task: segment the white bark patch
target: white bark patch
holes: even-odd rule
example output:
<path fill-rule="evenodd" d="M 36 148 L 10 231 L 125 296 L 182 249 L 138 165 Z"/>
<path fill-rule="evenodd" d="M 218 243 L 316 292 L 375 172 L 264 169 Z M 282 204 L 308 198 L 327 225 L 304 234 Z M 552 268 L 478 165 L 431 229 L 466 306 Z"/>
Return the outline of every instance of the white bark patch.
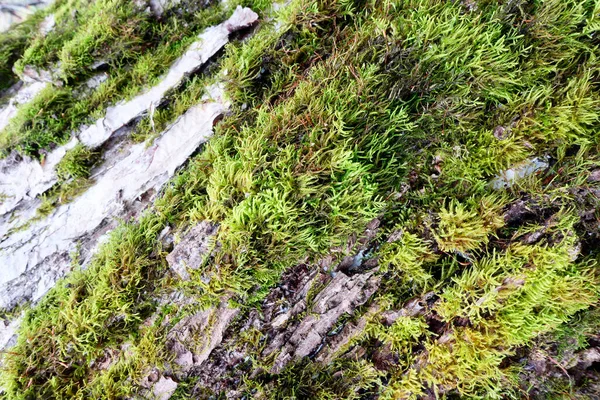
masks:
<path fill-rule="evenodd" d="M 40 25 L 39 31 L 41 35 L 45 36 L 52 32 L 56 24 L 56 19 L 54 14 L 50 14 L 44 19 Z"/>
<path fill-rule="evenodd" d="M 68 144 L 57 148 L 51 152 L 46 156 L 43 164 L 29 157 L 25 157 L 21 160 L 17 160 L 14 154 L 5 159 L 0 160 L 0 193 L 4 195 L 0 205 L 0 216 L 12 211 L 23 199 L 32 199 L 50 189 L 57 181 L 55 168 L 62 159 L 68 150 L 72 149 L 79 142 L 74 137 Z"/>
<path fill-rule="evenodd" d="M 161 376 L 159 380 L 154 384 L 152 391 L 153 395 L 156 400 L 169 400 L 176 390 L 178 386 L 178 384 L 168 377 L 166 378 Z"/>
<path fill-rule="evenodd" d="M 0 4 L 0 33 L 8 30 L 14 24 L 22 22 L 35 12 L 36 10 L 44 8 L 51 4 L 54 0 L 3 0 Z"/>
<path fill-rule="evenodd" d="M 69 253 L 75 251 L 78 241 L 85 247 L 91 249 L 96 245 L 98 233 L 108 224 L 114 225 L 116 219 L 126 217 L 131 206 L 144 194 L 157 192 L 198 147 L 211 136 L 214 121 L 227 110 L 229 104 L 221 99 L 194 106 L 183 115 L 149 147 L 143 143 L 134 145 L 127 149 L 128 155 L 98 176 L 94 185 L 71 203 L 59 207 L 46 219 L 35 223 L 26 230 L 13 234 L 0 243 L 0 291 L 0 307 L 11 307 L 25 300 L 38 301 L 69 269 Z"/>
<path fill-rule="evenodd" d="M 22 199 L 29 197 L 34 197 L 42 193 L 55 183 L 54 168 L 68 149 L 72 147 L 74 143 L 70 143 L 63 148 L 59 148 L 49 154 L 44 165 L 28 157 L 21 159 L 14 154 L 0 161 L 0 216 L 12 211 Z M 45 82 L 30 82 L 23 85 L 5 107 L 0 107 L 0 132 L 6 128 L 18 111 L 18 107 L 30 102 L 49 84 Z"/>
<path fill-rule="evenodd" d="M 230 18 L 221 24 L 207 29 L 199 36 L 199 40 L 193 43 L 185 54 L 175 62 L 163 80 L 153 88 L 129 101 L 107 109 L 106 116 L 82 132 L 79 137 L 82 143 L 90 147 L 98 147 L 107 141 L 117 131 L 149 110 L 159 105 L 168 91 L 178 86 L 190 74 L 198 70 L 228 42 L 229 34 L 249 26 L 258 21 L 258 15 L 249 8 L 238 7 Z M 69 149 L 73 148 L 77 142 L 72 140 L 68 145 L 59 147 L 47 156 L 43 165 L 36 160 L 26 157 L 20 163 L 13 158 L 0 161 L 0 216 L 12 211 L 24 200 L 31 200 L 48 190 L 57 182 L 55 167 Z M 6 126 L 17 111 L 17 104 L 24 104 L 32 100 L 48 84 L 32 79 L 30 83 L 25 85 L 5 109 L 0 109 L 0 131 Z M 36 74 L 36 79 L 40 79 Z"/>
<path fill-rule="evenodd" d="M 94 75 L 87 80 L 85 84 L 88 89 L 94 89 L 98 88 L 101 84 L 107 80 L 108 80 L 109 76 L 107 73 L 103 72 Z"/>
<path fill-rule="evenodd" d="M 23 314 L 11 320 L 0 320 L 0 351 L 3 351 L 11 347 L 15 344 L 17 335 L 17 331 L 20 325 L 22 320 Z"/>
<path fill-rule="evenodd" d="M 105 116 L 79 134 L 79 139 L 85 145 L 94 148 L 103 144 L 120 129 L 145 113 L 159 105 L 168 91 L 180 85 L 185 78 L 199 69 L 227 43 L 229 34 L 254 24 L 259 16 L 250 9 L 238 6 L 230 18 L 219 25 L 209 28 L 199 35 L 199 40 L 193 43 L 185 54 L 175 62 L 169 71 L 159 84 L 131 100 L 108 108 Z M 21 161 L 11 158 L 0 161 L 0 217 L 14 210 L 23 201 L 31 201 L 57 183 L 55 168 L 67 151 L 75 146 L 77 142 L 74 138 L 68 145 L 57 148 L 46 157 L 44 164 L 27 157 Z M 25 74 L 30 80 L 18 93 L 5 109 L 0 109 L 0 132 L 17 112 L 17 104 L 24 104 L 30 101 L 48 84 L 33 70 Z M 32 207 L 24 206 L 24 210 Z"/>
<path fill-rule="evenodd" d="M 4 130 L 8 125 L 10 121 L 16 114 L 19 106 L 29 102 L 41 91 L 48 85 L 44 82 L 31 82 L 31 83 L 23 85 L 14 96 L 9 101 L 5 106 L 0 106 L 0 131 Z"/>
<path fill-rule="evenodd" d="M 511 168 L 501 172 L 490 182 L 493 189 L 500 189 L 512 187 L 517 181 L 545 169 L 549 166 L 548 162 L 539 158 L 536 158 L 527 160 Z"/>
<path fill-rule="evenodd" d="M 231 33 L 251 25 L 257 21 L 258 15 L 248 8 L 242 8 L 238 6 L 232 16 L 226 21 L 216 26 L 209 28 L 199 35 L 199 40 L 193 43 L 184 55 L 176 61 L 167 74 L 160 83 L 146 92 L 128 101 L 107 109 L 106 115 L 81 133 L 79 137 L 82 143 L 93 148 L 99 146 L 109 139 L 113 133 L 152 108 L 157 107 L 168 91 L 178 86 L 188 76 L 196 71 L 229 42 L 228 38 Z"/>
<path fill-rule="evenodd" d="M 167 10 L 177 5 L 182 1 L 180 0 L 149 0 L 149 4 L 152 11 L 156 17 L 160 17 L 164 14 L 165 10 Z"/>

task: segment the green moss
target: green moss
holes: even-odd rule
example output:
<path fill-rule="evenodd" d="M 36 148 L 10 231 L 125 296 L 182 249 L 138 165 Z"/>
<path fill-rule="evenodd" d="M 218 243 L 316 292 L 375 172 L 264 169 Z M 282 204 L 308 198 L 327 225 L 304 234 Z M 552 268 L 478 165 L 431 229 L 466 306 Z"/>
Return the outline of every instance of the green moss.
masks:
<path fill-rule="evenodd" d="M 88 178 L 90 175 L 90 170 L 94 163 L 97 156 L 97 154 L 80 143 L 72 149 L 68 151 L 56 167 L 57 176 L 60 180 L 65 181 L 78 178 Z"/>
<path fill-rule="evenodd" d="M 138 222 L 118 229 L 87 270 L 70 276 L 29 313 L 14 355 L 7 356 L 4 379 L 10 399 L 30 396 L 64 398 L 110 395 L 117 397 L 131 393 L 144 369 L 164 362 L 165 328 L 141 324 L 156 308 L 150 298 L 175 285 L 196 298 L 198 308 L 221 302 L 223 296 L 247 310 L 258 306 L 287 269 L 300 264 L 311 266 L 334 249 L 338 252 L 374 218 L 380 218 L 382 229 L 370 244 L 371 258 L 378 260 L 381 286 L 370 302 L 395 311 L 413 297 L 428 292 L 430 301 L 420 316 L 403 315 L 390 325 L 372 314 L 364 331 L 349 346 L 364 346 L 356 360 L 340 353 L 330 367 L 305 359 L 289 366 L 282 375 L 245 376 L 240 389 L 272 397 L 349 398 L 371 395 L 386 398 L 458 395 L 468 398 L 517 397 L 519 367 L 510 357 L 542 335 L 560 331 L 598 299 L 597 261 L 592 250 L 597 236 L 598 182 L 590 177 L 598 165 L 600 99 L 598 93 L 597 1 L 488 2 L 389 1 L 335 1 L 297 0 L 282 10 L 280 31 L 266 24 L 247 42 L 230 45 L 221 64 L 233 113 L 218 125 L 213 139 L 172 182 L 151 210 Z M 157 235 L 165 226 L 184 227 L 201 220 L 218 222 L 220 247 L 187 283 L 161 279 L 166 262 Z M 165 106 L 140 124 L 138 135 L 143 140 L 174 119 L 200 97 L 210 76 L 194 79 Z M 505 190 L 494 190 L 488 183 L 502 170 L 533 156 L 550 156 L 551 166 Z M 136 356 L 122 359 L 106 372 L 89 367 L 91 361 L 130 339 Z M 374 357 L 374 348 L 387 348 L 395 362 L 382 368 Z M 111 79 L 96 95 L 111 98 L 115 81 Z M 257 343 L 262 333 L 240 337 L 240 344 Z M 269 365 L 257 352 L 249 362 L 254 366 Z M 514 207 L 523 209 L 514 219 L 506 212 Z"/>
<path fill-rule="evenodd" d="M 305 398 L 310 399 L 359 399 L 369 392 L 373 393 L 381 383 L 379 373 L 372 365 L 361 361 L 341 360 L 331 365 L 322 366 L 306 362 L 298 363 L 288 368 L 277 377 L 272 387 L 265 390 L 265 398 L 276 399 Z"/>
<path fill-rule="evenodd" d="M 26 154 L 35 154 L 39 156 L 43 151 L 53 145 L 65 143 L 69 138 L 72 131 L 78 128 L 78 120 L 84 116 L 87 111 L 85 104 L 77 102 L 72 91 L 67 88 L 56 88 L 52 86 L 47 86 L 30 102 L 20 107 L 16 116 L 12 118 L 8 126 L 0 134 L 0 152 L 5 156 L 10 149 L 18 148 Z"/>
<path fill-rule="evenodd" d="M 0 93 L 15 83 L 18 79 L 14 74 L 12 69 L 14 65 L 37 32 L 37 27 L 43 17 L 42 13 L 37 13 L 25 21 L 5 32 L 0 34 Z"/>
<path fill-rule="evenodd" d="M 443 207 L 438 214 L 440 221 L 437 228 L 434 232 L 435 237 L 440 250 L 445 251 L 452 251 L 464 253 L 474 250 L 488 243 L 488 235 L 502 227 L 505 223 L 499 215 L 492 215 L 491 221 L 486 221 L 476 212 L 467 210 L 464 205 L 456 201 L 452 201 L 447 209 Z M 493 214 L 489 208 L 483 208 L 489 214 Z M 494 206 L 499 209 L 498 204 L 485 204 L 490 206 Z"/>
<path fill-rule="evenodd" d="M 412 286 L 416 289 L 425 287 L 433 278 L 425 268 L 425 264 L 434 262 L 439 258 L 432 250 L 430 245 L 417 235 L 408 232 L 396 231 L 400 238 L 390 243 L 385 243 L 378 253 L 381 273 L 390 273 L 397 279 L 403 282 L 408 286 Z"/>
<path fill-rule="evenodd" d="M 127 340 L 131 329 L 138 326 L 151 309 L 148 302 L 139 300 L 139 295 L 152 287 L 148 279 L 160 271 L 162 262 L 151 257 L 152 242 L 158 233 L 153 231 L 158 227 L 156 218 L 149 215 L 141 225 L 121 228 L 112 233 L 111 246 L 105 247 L 97 257 L 95 262 L 86 272 L 76 271 L 66 281 L 61 283 L 37 306 L 26 315 L 17 347 L 19 351 L 4 359 L 13 371 L 25 379 L 6 379 L 8 393 L 14 398 L 25 398 L 29 396 L 61 398 L 86 398 L 93 393 L 98 394 L 115 386 L 106 386 L 112 376 L 126 377 L 125 372 L 129 371 L 132 377 L 139 376 L 141 370 L 139 357 L 131 357 L 110 369 L 105 376 L 90 375 L 90 362 L 103 356 L 103 347 L 120 345 Z M 37 353 L 33 357 L 21 358 L 20 354 L 25 354 L 31 351 Z M 130 389 L 120 383 L 119 393 L 125 393 Z M 146 343 L 143 339 L 137 346 L 142 350 Z M 40 335 L 48 330 L 56 334 Z M 112 285 L 118 282 L 118 288 Z M 51 379 L 46 376 L 57 376 Z"/>

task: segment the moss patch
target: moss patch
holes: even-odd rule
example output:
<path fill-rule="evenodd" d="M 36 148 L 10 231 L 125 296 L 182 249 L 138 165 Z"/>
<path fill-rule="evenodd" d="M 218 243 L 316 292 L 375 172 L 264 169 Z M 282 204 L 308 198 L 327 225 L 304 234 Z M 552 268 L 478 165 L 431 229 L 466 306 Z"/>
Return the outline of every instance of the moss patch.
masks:
<path fill-rule="evenodd" d="M 598 2 L 551 0 L 537 2 L 335 1 L 297 0 L 281 11 L 282 30 L 265 24 L 249 41 L 229 46 L 222 66 L 234 112 L 217 126 L 215 136 L 176 178 L 150 211 L 136 223 L 127 224 L 114 233 L 88 270 L 71 275 L 28 313 L 17 348 L 6 359 L 4 379 L 9 398 L 43 397 L 70 398 L 108 392 L 107 397 L 128 395 L 149 366 L 165 367 L 171 360 L 162 352 L 167 327 L 141 323 L 155 311 L 175 316 L 175 308 L 158 307 L 153 300 L 161 291 L 176 288 L 197 299 L 198 308 L 218 304 L 224 296 L 247 311 L 257 307 L 284 273 L 300 263 L 316 268 L 321 257 L 333 254 L 336 260 L 354 251 L 344 246 L 376 216 L 383 226 L 371 246 L 382 277 L 381 286 L 371 301 L 386 310 L 400 310 L 410 299 L 430 293 L 427 311 L 386 324 L 376 316 L 348 348 L 363 348 L 352 361 L 342 354 L 327 368 L 305 358 L 276 376 L 247 374 L 236 389 L 262 397 L 347 398 L 375 395 L 385 398 L 417 398 L 421 396 L 518 397 L 520 365 L 511 357 L 541 337 L 559 332 L 598 300 L 597 242 L 599 181 L 592 172 L 600 168 L 598 132 L 600 109 L 598 93 Z M 219 223 L 219 250 L 187 283 L 164 278 L 165 254 L 157 237 L 165 226 L 184 227 L 204 219 Z M 536 156 L 550 159 L 549 167 L 499 191 L 489 184 L 498 172 Z M 130 342 L 132 357 L 122 357 L 107 370 L 92 368 L 89 363 Z M 164 123 L 180 113 L 177 105 L 165 112 Z M 253 366 L 268 366 L 269 361 L 257 354 Z M 181 110 L 197 95 L 182 98 Z M 383 348 L 392 362 L 380 363 Z"/>

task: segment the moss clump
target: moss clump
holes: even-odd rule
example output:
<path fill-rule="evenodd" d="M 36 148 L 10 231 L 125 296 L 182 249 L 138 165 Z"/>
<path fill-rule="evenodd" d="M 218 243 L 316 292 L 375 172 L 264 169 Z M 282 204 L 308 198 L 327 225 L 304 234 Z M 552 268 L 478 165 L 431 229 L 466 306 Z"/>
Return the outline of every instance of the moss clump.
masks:
<path fill-rule="evenodd" d="M 22 23 L 14 27 L 9 31 L 0 34 L 0 94 L 18 80 L 14 74 L 12 68 L 14 64 L 22 54 L 32 37 L 36 35 L 37 24 L 41 21 L 42 17 L 41 12 L 32 16 Z"/>
<path fill-rule="evenodd" d="M 437 243 L 441 251 L 452 251 L 461 253 L 465 253 L 476 249 L 482 245 L 487 244 L 489 240 L 488 235 L 494 232 L 503 226 L 504 222 L 501 216 L 494 212 L 501 209 L 502 204 L 489 201 L 482 205 L 482 211 L 486 211 L 489 217 L 488 222 L 481 217 L 479 213 L 466 209 L 464 205 L 453 199 L 448 208 L 443 208 L 439 211 L 438 216 L 440 220 L 437 229 L 433 232 Z"/>
<path fill-rule="evenodd" d="M 72 149 L 67 152 L 56 168 L 57 175 L 60 180 L 65 181 L 78 178 L 89 178 L 90 174 L 90 170 L 97 158 L 97 153 L 91 150 L 82 144 L 78 144 Z"/>

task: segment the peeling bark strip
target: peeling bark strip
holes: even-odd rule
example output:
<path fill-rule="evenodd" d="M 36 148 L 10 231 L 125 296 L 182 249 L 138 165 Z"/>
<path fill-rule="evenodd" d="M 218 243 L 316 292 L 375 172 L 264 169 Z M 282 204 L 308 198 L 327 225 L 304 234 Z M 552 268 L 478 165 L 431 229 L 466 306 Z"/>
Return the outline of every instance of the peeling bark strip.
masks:
<path fill-rule="evenodd" d="M 13 25 L 21 22 L 25 20 L 37 10 L 42 9 L 49 6 L 55 0 L 3 0 L 0 4 L 0 32 L 5 32 Z"/>
<path fill-rule="evenodd" d="M 49 188 L 56 180 L 54 168 L 63 156 L 58 156 L 60 151 L 54 151 L 49 154 L 47 163 L 43 166 L 37 161 L 26 156 L 22 161 L 16 154 L 12 154 L 8 158 L 0 159 L 0 216 L 12 211 L 21 200 L 29 196 L 34 197 Z M 31 102 L 37 94 L 47 87 L 48 83 L 44 82 L 31 82 L 22 85 L 6 106 L 0 108 L 0 131 L 4 130 L 18 111 L 18 106 Z"/>
<path fill-rule="evenodd" d="M 166 337 L 166 349 L 174 358 L 175 370 L 169 370 L 165 375 L 171 375 L 178 381 L 186 379 L 192 371 L 203 370 L 203 365 L 215 349 L 221 345 L 225 331 L 233 320 L 238 316 L 240 309 L 228 307 L 228 301 L 225 297 L 219 306 L 213 307 L 207 309 L 185 317 L 169 330 Z M 146 373 L 139 385 L 143 388 L 140 393 L 141 397 L 153 396 L 168 400 L 179 385 L 169 377 L 163 376 L 159 368 L 155 367 Z"/>
<path fill-rule="evenodd" d="M 83 130 L 79 135 L 79 141 L 85 145 L 94 148 L 100 146 L 112 137 L 117 131 L 145 113 L 159 105 L 168 91 L 178 86 L 191 74 L 197 71 L 212 57 L 228 43 L 229 34 L 253 25 L 258 19 L 258 15 L 250 9 L 238 6 L 230 18 L 221 24 L 207 29 L 198 36 L 199 40 L 193 43 L 185 54 L 176 61 L 158 85 L 128 101 L 107 109 L 105 117 L 101 118 L 93 125 Z M 14 159 L 8 160 L 0 160 L 0 216 L 14 210 L 23 200 L 32 199 L 46 191 L 57 182 L 55 167 L 69 149 L 73 148 L 77 142 L 74 138 L 68 145 L 59 147 L 48 155 L 43 165 L 28 157 L 20 161 Z M 14 101 L 21 104 L 31 101 L 48 83 L 33 81 L 20 90 Z M 0 109 L 0 131 L 4 128 L 16 113 L 17 107 L 12 102 L 4 109 Z"/>
<path fill-rule="evenodd" d="M 346 313 L 352 313 L 355 308 L 365 303 L 378 288 L 381 277 L 376 274 L 377 269 L 361 274 L 349 276 L 343 273 L 338 273 L 325 289 L 320 292 L 315 298 L 307 316 L 298 324 L 290 327 L 277 335 L 265 351 L 266 355 L 280 350 L 271 372 L 278 373 L 290 362 L 305 357 L 318 350 L 329 332 L 341 316 Z M 278 321 L 275 326 L 281 326 L 284 322 Z"/>
<path fill-rule="evenodd" d="M 257 21 L 258 15 L 249 9 L 238 6 L 232 16 L 226 21 L 216 26 L 209 28 L 199 35 L 199 40 L 193 43 L 185 54 L 175 62 L 167 74 L 157 86 L 127 102 L 108 108 L 105 117 L 100 119 L 94 124 L 81 133 L 79 137 L 82 143 L 90 147 L 97 147 L 110 138 L 113 133 L 152 108 L 158 106 L 167 92 L 176 87 L 189 75 L 197 71 L 213 56 L 228 43 L 228 38 L 231 33 L 249 26 Z"/>
<path fill-rule="evenodd" d="M 357 325 L 347 323 L 340 333 L 331 333 L 342 314 L 350 314 L 365 303 L 378 288 L 381 276 L 377 274 L 377 269 L 350 276 L 339 272 L 332 280 L 330 274 L 319 273 L 317 269 L 310 269 L 305 265 L 299 265 L 285 273 L 279 286 L 271 291 L 264 303 L 261 312 L 254 310 L 244 319 L 232 324 L 233 318 L 229 318 L 223 305 L 184 319 L 169 332 L 167 345 L 184 374 L 197 380 L 192 396 L 204 396 L 206 390 L 223 395 L 227 398 L 242 398 L 243 394 L 239 389 L 244 375 L 248 373 L 255 377 L 267 372 L 260 367 L 252 371 L 241 367 L 247 358 L 269 359 L 271 355 L 276 355 L 275 366 L 268 372 L 278 374 L 289 364 L 305 356 L 315 356 L 317 361 L 324 363 L 333 358 L 336 352 L 353 336 L 361 332 L 366 322 L 365 316 Z M 255 330 L 261 331 L 268 347 L 258 354 L 259 349 L 247 342 L 240 343 L 240 333 Z M 204 321 L 210 313 L 215 315 L 210 335 L 201 332 L 196 334 L 194 340 L 188 329 L 199 332 L 196 321 Z M 198 359 L 187 352 L 195 346 L 207 346 L 210 342 L 210 351 L 202 352 L 207 356 L 191 366 L 190 360 Z M 379 312 L 379 306 L 373 305 L 367 313 Z M 188 343 L 183 346 L 179 344 L 182 340 L 172 340 L 179 335 Z M 316 288 L 317 294 L 312 300 L 310 295 Z M 216 335 L 216 341 L 211 338 Z"/>
<path fill-rule="evenodd" d="M 21 302 L 29 300 L 36 301 L 52 287 L 56 281 L 69 271 L 69 253 L 74 251 L 80 242 L 84 251 L 93 250 L 100 235 L 116 224 L 115 219 L 125 217 L 128 208 L 142 195 L 156 193 L 197 148 L 211 136 L 214 121 L 228 109 L 229 105 L 223 98 L 222 88 L 217 86 L 208 90 L 214 100 L 191 108 L 149 148 L 143 143 L 125 149 L 129 154 L 95 177 L 96 183 L 73 202 L 59 207 L 52 215 L 27 229 L 2 238 L 0 250 L 0 307 L 13 307 Z M 250 9 L 238 7 L 232 16 L 225 22 L 215 27 L 207 29 L 185 55 L 177 61 L 162 83 L 144 95 L 109 111 L 102 124 L 98 124 L 90 131 L 80 139 L 86 144 L 91 145 L 108 140 L 113 133 L 149 108 L 157 104 L 168 90 L 179 84 L 186 75 L 196 70 L 227 43 L 230 33 L 248 26 L 255 22 L 259 16 Z M 31 188 L 43 182 L 46 187 L 48 171 L 35 162 L 25 165 L 17 163 L 13 168 L 30 168 L 37 173 L 19 190 L 23 196 L 32 195 Z M 55 166 L 66 150 L 60 147 L 48 163 Z M 19 171 L 18 177 L 32 176 L 25 171 Z M 12 175 L 13 170 L 7 169 L 6 176 Z"/>
<path fill-rule="evenodd" d="M 320 352 L 315 360 L 323 365 L 328 365 L 338 356 L 342 353 L 344 349 L 353 339 L 362 334 L 367 325 L 368 321 L 375 315 L 378 315 L 381 311 L 381 306 L 378 304 L 372 304 L 364 315 L 355 323 L 350 322 L 345 325 L 340 332 L 333 336 L 331 338 L 327 344 L 327 347 Z"/>
<path fill-rule="evenodd" d="M 6 196 L 0 204 L 0 216 L 4 216 L 17 208 L 21 202 L 34 200 L 38 195 L 42 194 L 51 188 L 57 181 L 57 176 L 55 168 L 65 155 L 67 151 L 75 147 L 78 142 L 74 137 L 68 144 L 57 148 L 48 154 L 45 159 L 43 165 L 38 161 L 26 156 L 22 158 L 13 152 L 8 158 L 0 160 L 0 195 Z M 0 228 L 0 235 L 4 236 L 5 232 Z"/>
<path fill-rule="evenodd" d="M 86 250 L 94 247 L 103 224 L 114 224 L 116 219 L 125 215 L 129 206 L 145 193 L 156 193 L 197 148 L 212 135 L 213 122 L 229 107 L 222 99 L 218 102 L 209 102 L 191 108 L 149 148 L 143 143 L 132 146 L 128 149 L 129 154 L 101 176 L 97 177 L 95 185 L 71 203 L 61 206 L 49 217 L 24 231 L 15 233 L 0 244 L 0 264 L 5 267 L 0 272 L 0 307 L 12 307 L 24 300 L 37 300 L 51 288 L 59 278 L 69 271 L 69 253 L 75 250 L 79 241 Z"/>
<path fill-rule="evenodd" d="M 191 229 L 175 247 L 174 249 L 166 258 L 172 270 L 178 274 L 182 280 L 188 280 L 190 277 L 186 269 L 197 269 L 203 264 L 211 249 L 211 239 L 217 234 L 218 226 L 207 221 L 203 221 Z"/>
<path fill-rule="evenodd" d="M 185 318 L 173 327 L 167 336 L 167 347 L 175 356 L 175 363 L 181 368 L 181 372 L 185 373 L 189 372 L 191 368 L 200 366 L 207 360 L 211 353 L 222 341 L 224 332 L 229 324 L 239 313 L 239 309 L 228 308 L 226 300 L 220 306 L 206 310 Z"/>
<path fill-rule="evenodd" d="M 347 322 L 339 327 L 341 316 L 355 313 L 357 308 L 365 304 L 379 287 L 381 278 L 376 265 L 372 266 L 373 259 L 363 261 L 364 252 L 371 246 L 379 227 L 379 219 L 370 222 L 362 236 L 349 238 L 347 245 L 329 254 L 312 266 L 302 263 L 284 272 L 278 285 L 272 289 L 264 300 L 260 311 L 255 309 L 226 329 L 221 344 L 215 347 L 201 367 L 191 369 L 188 376 L 197 379 L 192 395 L 201 398 L 209 391 L 227 398 L 243 398 L 245 393 L 240 390 L 244 377 L 258 378 L 282 372 L 286 366 L 308 356 L 321 363 L 325 364 L 337 356 L 339 351 L 355 336 L 362 332 L 370 316 L 380 311 L 378 304 L 373 304 L 357 323 Z M 260 332 L 261 339 L 258 349 L 252 342 L 239 339 L 242 333 Z M 254 369 L 246 369 L 251 366 L 246 361 L 255 358 L 275 364 L 266 372 L 260 362 L 253 365 Z M 335 266 L 337 258 L 333 254 L 341 251 L 354 252 L 354 256 L 346 256 Z M 357 272 L 349 274 L 340 271 L 348 270 L 347 265 L 361 264 L 360 268 L 354 268 Z"/>

